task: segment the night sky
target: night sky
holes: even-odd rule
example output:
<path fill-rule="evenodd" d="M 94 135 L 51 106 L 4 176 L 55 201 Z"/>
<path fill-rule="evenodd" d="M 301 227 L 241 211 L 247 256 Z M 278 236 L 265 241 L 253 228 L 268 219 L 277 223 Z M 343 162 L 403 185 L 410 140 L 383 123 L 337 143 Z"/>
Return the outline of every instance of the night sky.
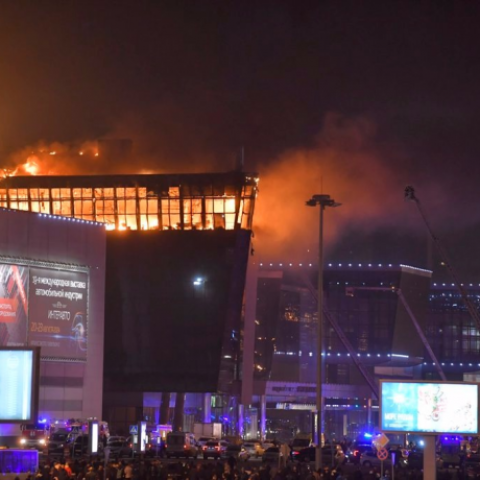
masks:
<path fill-rule="evenodd" d="M 259 171 L 261 179 L 255 231 L 256 254 L 261 258 L 301 261 L 315 257 L 319 211 L 303 206 L 313 193 L 330 193 L 343 207 L 326 212 L 325 237 L 329 260 L 403 263 L 429 266 L 427 234 L 414 205 L 403 202 L 403 188 L 412 183 L 434 229 L 445 243 L 455 265 L 465 280 L 480 282 L 479 211 L 480 137 L 480 2 L 468 1 L 257 1 L 48 1 L 38 2 L 1 1 L 0 8 L 0 156 L 5 166 L 20 162 L 26 151 L 42 144 L 71 145 L 103 138 L 132 138 L 136 164 L 111 166 L 113 171 L 143 168 L 159 172 L 230 170 L 243 146 L 246 170 Z M 434 271 L 441 276 L 438 258 L 432 256 Z"/>

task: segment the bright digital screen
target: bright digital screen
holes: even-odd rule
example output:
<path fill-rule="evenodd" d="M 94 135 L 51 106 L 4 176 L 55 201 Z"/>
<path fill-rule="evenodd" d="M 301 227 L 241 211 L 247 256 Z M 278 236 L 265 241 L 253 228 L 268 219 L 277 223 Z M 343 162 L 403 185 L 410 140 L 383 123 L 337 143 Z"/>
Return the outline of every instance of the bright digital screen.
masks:
<path fill-rule="evenodd" d="M 92 423 L 91 426 L 90 440 L 91 442 L 91 454 L 94 454 L 98 452 L 98 423 Z"/>
<path fill-rule="evenodd" d="M 146 426 L 146 422 L 141 422 L 140 425 L 140 451 L 144 452 L 147 441 Z"/>
<path fill-rule="evenodd" d="M 381 430 L 388 432 L 450 433 L 473 434 L 478 435 L 478 386 L 474 384 L 458 383 L 389 382 L 381 381 Z"/>
<path fill-rule="evenodd" d="M 0 409 L 0 421 L 7 422 L 9 421 L 14 422 L 31 420 L 34 415 L 33 409 L 35 396 L 34 392 L 35 358 L 35 353 L 33 350 L 11 349 L 0 349 L 0 390 L 1 394 Z"/>

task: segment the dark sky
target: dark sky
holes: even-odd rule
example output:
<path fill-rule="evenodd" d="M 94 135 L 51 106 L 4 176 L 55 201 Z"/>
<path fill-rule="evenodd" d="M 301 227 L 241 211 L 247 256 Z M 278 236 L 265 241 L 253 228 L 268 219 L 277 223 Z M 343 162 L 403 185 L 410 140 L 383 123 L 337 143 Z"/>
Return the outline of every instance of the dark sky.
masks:
<path fill-rule="evenodd" d="M 304 200 L 323 188 L 344 203 L 341 228 L 336 226 L 335 248 L 331 247 L 332 256 L 384 256 L 388 262 L 400 257 L 418 261 L 408 248 L 410 235 L 422 237 L 420 222 L 405 221 L 402 191 L 407 182 L 416 185 L 435 226 L 444 237 L 456 261 L 464 265 L 471 264 L 470 255 L 480 257 L 477 246 L 480 195 L 478 191 L 480 106 L 480 2 L 464 1 L 270 1 L 57 1 L 4 1 L 0 5 L 0 154 L 6 163 L 13 153 L 40 142 L 80 142 L 105 137 L 130 137 L 144 166 L 161 170 L 200 171 L 205 168 L 229 170 L 240 147 L 245 147 L 246 168 L 260 171 L 264 191 L 282 208 L 302 211 Z M 303 157 L 303 174 L 319 181 L 289 198 L 289 183 L 304 182 L 306 177 L 294 177 L 298 160 Z M 291 165 L 292 175 L 283 173 L 284 185 L 275 170 L 280 165 Z M 387 205 L 381 212 L 363 217 L 372 206 Z M 385 247 L 384 234 L 397 246 L 394 252 Z M 314 230 L 316 217 L 308 217 L 301 222 Z M 286 251 L 302 258 L 304 244 L 298 253 L 291 245 Z M 365 192 L 373 192 L 368 202 L 362 203 Z M 397 196 L 400 213 L 393 212 Z"/>

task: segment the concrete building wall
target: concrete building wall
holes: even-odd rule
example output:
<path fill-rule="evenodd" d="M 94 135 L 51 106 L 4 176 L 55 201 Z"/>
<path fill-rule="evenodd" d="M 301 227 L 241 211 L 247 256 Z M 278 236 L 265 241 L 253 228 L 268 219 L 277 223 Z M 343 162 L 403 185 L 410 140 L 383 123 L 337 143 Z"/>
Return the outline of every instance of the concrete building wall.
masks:
<path fill-rule="evenodd" d="M 95 417 L 101 418 L 102 406 L 105 278 L 105 229 L 103 225 L 69 218 L 49 216 L 32 213 L 0 209 L 0 254 L 3 263 L 8 262 L 33 265 L 41 265 L 46 261 L 49 267 L 61 269 L 77 267 L 89 272 L 88 325 L 88 337 L 87 358 L 85 362 L 78 361 L 42 360 L 40 371 L 40 415 L 58 419 Z"/>

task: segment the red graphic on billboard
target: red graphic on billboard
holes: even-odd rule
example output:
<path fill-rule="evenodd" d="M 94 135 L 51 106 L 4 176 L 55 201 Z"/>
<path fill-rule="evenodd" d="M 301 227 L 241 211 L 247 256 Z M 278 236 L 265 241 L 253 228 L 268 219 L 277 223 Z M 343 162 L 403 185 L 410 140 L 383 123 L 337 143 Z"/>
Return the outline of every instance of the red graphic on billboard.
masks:
<path fill-rule="evenodd" d="M 27 301 L 27 297 L 25 292 L 25 288 L 22 277 L 20 273 L 19 269 L 20 268 L 15 265 L 11 266 L 13 278 L 16 283 L 18 294 L 23 304 L 24 310 L 26 313 L 28 310 Z"/>
<path fill-rule="evenodd" d="M 0 298 L 0 321 L 3 323 L 16 323 L 17 319 L 17 312 L 18 302 L 16 298 L 12 299 Z"/>
<path fill-rule="evenodd" d="M 28 303 L 26 294 L 26 290 L 28 281 L 28 267 L 8 264 L 0 264 L 0 346 L 25 346 L 27 339 L 27 319 Z"/>

